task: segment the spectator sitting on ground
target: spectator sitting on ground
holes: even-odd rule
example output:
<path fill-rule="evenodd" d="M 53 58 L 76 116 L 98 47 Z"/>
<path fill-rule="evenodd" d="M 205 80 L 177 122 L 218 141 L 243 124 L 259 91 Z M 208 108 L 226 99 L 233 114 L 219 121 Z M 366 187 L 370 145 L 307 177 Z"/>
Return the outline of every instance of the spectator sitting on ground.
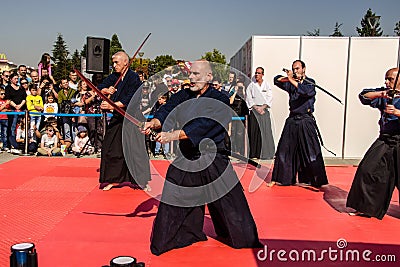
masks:
<path fill-rule="evenodd" d="M 55 136 L 55 131 L 52 125 L 51 124 L 47 124 L 46 129 L 46 133 L 41 137 L 41 141 L 40 146 L 37 150 L 37 156 L 50 156 L 48 157 L 55 156 L 62 156 L 61 151 L 57 144 L 58 144 L 58 139 L 56 134 Z"/>
<path fill-rule="evenodd" d="M 63 138 L 62 139 L 62 134 L 60 133 L 58 125 L 57 120 L 55 117 L 51 117 L 46 120 L 46 126 L 42 129 L 40 131 L 40 136 L 37 138 L 39 138 L 45 134 L 46 134 L 47 126 L 47 125 L 51 125 L 53 127 L 55 134 L 56 135 L 58 139 L 58 143 L 57 146 L 60 147 L 65 144 Z"/>
<path fill-rule="evenodd" d="M 86 127 L 82 126 L 79 126 L 78 129 L 78 133 L 74 141 L 74 143 L 72 147 L 72 150 L 75 155 L 79 154 L 77 153 L 88 155 L 92 154 L 94 151 L 94 150 L 90 143 L 87 130 Z"/>

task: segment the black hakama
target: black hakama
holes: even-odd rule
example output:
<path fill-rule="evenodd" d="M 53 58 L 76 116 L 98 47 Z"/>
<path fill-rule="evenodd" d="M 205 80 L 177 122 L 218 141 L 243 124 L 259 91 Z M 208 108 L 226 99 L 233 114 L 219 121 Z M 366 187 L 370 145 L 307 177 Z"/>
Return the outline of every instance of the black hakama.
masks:
<path fill-rule="evenodd" d="M 100 175 L 100 188 L 103 188 L 109 184 L 138 185 L 144 188 L 150 179 L 150 168 L 146 151 L 144 137 L 134 125 L 134 129 L 123 130 L 124 117 L 115 111 L 110 121 L 105 133 L 101 154 Z M 111 100 L 116 103 L 120 101 L 126 108 L 130 107 L 130 114 L 134 117 L 141 118 L 133 114 L 141 114 L 139 110 L 139 100 L 142 94 L 135 94 L 140 87 L 141 83 L 138 74 L 129 69 L 118 84 L 117 81 L 121 75 L 115 71 L 110 75 L 97 87 L 101 89 L 116 85 L 117 89 L 115 93 L 111 95 Z M 128 137 L 125 141 L 122 133 L 125 133 L 125 138 L 128 131 Z M 129 159 L 125 158 L 125 154 L 129 156 Z M 124 154 L 124 150 L 129 152 Z M 127 164 L 127 160 L 129 160 L 129 166 Z"/>
<path fill-rule="evenodd" d="M 328 183 L 325 167 L 321 151 L 321 147 L 319 142 L 316 123 L 313 117 L 308 114 L 301 115 L 289 116 L 286 120 L 282 135 L 278 144 L 272 176 L 272 181 L 278 182 L 283 185 L 292 185 L 296 183 L 296 175 L 298 172 L 298 179 L 300 183 L 312 184 L 312 186 L 319 187 Z"/>
<path fill-rule="evenodd" d="M 371 146 L 360 163 L 356 172 L 347 200 L 346 206 L 354 209 L 366 215 L 382 219 L 388 209 L 395 186 L 400 189 L 399 173 L 400 161 L 400 135 L 390 135 L 382 134 Z"/>
<path fill-rule="evenodd" d="M 262 115 L 255 111 L 251 110 L 249 117 L 248 127 L 249 143 L 249 158 L 266 159 L 272 159 L 274 155 L 275 151 L 275 147 L 272 132 L 271 125 L 270 112 L 266 109 L 264 114 Z"/>
<path fill-rule="evenodd" d="M 119 116 L 113 116 L 110 121 L 109 125 L 107 127 L 102 148 L 101 155 L 100 176 L 100 180 L 99 180 L 101 184 L 108 183 L 118 183 L 129 182 L 134 183 L 133 178 L 129 171 L 124 158 L 122 147 L 122 139 L 123 119 Z"/>
<path fill-rule="evenodd" d="M 189 172 L 177 167 L 172 163 L 169 167 L 166 177 L 166 182 L 164 186 L 162 197 L 154 223 L 151 238 L 151 252 L 156 255 L 159 255 L 170 250 L 191 245 L 193 243 L 208 240 L 203 230 L 205 210 L 205 205 L 198 202 L 208 197 L 212 198 L 220 193 L 221 185 L 218 190 L 214 186 L 206 188 L 195 193 L 184 190 L 181 191 L 168 185 L 167 182 L 180 186 L 189 187 L 198 187 L 208 184 L 217 179 L 221 179 L 225 182 L 222 187 L 222 191 L 229 187 L 226 193 L 219 198 L 207 204 L 214 227 L 219 240 L 234 248 L 252 248 L 261 246 L 258 237 L 256 225 L 252 216 L 241 185 L 236 174 L 233 169 L 228 157 L 217 153 L 213 162 L 205 169 L 198 172 Z"/>
<path fill-rule="evenodd" d="M 126 147 L 123 149 L 123 117 L 115 113 L 107 127 L 101 153 L 100 178 L 100 187 L 104 187 L 108 184 L 128 184 L 138 185 L 142 188 L 144 188 L 150 179 L 150 169 L 144 141 L 144 135 L 140 133 L 136 126 L 132 125 L 134 127 L 129 131 L 137 131 L 130 134 L 131 140 L 126 141 Z M 124 154 L 124 150 L 129 149 L 128 151 L 129 159 L 135 159 L 129 162 L 131 167 L 132 175 L 129 169 Z M 134 140 L 134 138 L 142 140 Z"/>

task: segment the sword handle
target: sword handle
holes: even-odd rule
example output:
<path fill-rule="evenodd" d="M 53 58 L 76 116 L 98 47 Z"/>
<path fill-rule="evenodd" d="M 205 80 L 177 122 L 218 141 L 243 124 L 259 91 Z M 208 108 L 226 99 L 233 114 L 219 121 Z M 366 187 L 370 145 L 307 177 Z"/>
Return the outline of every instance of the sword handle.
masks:
<path fill-rule="evenodd" d="M 149 131 L 150 131 L 149 136 L 149 137 L 151 141 L 155 141 L 158 133 L 154 131 L 154 130 L 150 128 Z M 142 130 L 143 129 L 145 124 L 144 122 L 140 122 L 137 126 Z"/>

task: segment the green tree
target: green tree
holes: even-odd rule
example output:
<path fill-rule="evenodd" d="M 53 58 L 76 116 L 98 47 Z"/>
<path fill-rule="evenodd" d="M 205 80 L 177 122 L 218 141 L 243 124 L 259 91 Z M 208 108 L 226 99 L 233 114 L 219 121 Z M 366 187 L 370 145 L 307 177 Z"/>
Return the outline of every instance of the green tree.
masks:
<path fill-rule="evenodd" d="M 308 31 L 307 30 L 307 35 L 310 36 L 320 36 L 320 29 L 318 28 L 319 29 L 314 29 L 312 32 Z"/>
<path fill-rule="evenodd" d="M 394 33 L 398 36 L 400 36 L 400 21 L 398 21 L 395 26 L 394 31 Z"/>
<path fill-rule="evenodd" d="M 383 32 L 381 28 L 380 29 L 380 24 L 378 16 L 369 8 L 364 16 L 361 21 L 361 28 L 357 27 L 356 26 L 356 30 L 359 35 L 360 36 L 364 37 L 369 36 L 382 36 Z M 376 25 L 371 25 L 370 23 L 374 24 Z"/>
<path fill-rule="evenodd" d="M 113 34 L 112 39 L 111 37 L 110 48 L 110 66 L 112 66 L 112 56 L 116 53 L 120 51 L 124 51 L 117 35 L 118 34 Z"/>
<path fill-rule="evenodd" d="M 343 24 L 341 23 L 340 25 L 337 21 L 334 28 L 334 31 L 332 35 L 329 36 L 338 37 L 343 37 L 343 34 L 341 33 L 340 28 Z"/>
<path fill-rule="evenodd" d="M 213 62 L 222 64 L 226 64 L 226 56 L 224 55 L 218 50 L 214 48 L 212 52 L 206 52 L 206 54 L 200 58 L 204 59 L 208 60 L 206 61 Z"/>
<path fill-rule="evenodd" d="M 72 59 L 70 61 L 70 68 L 69 68 L 70 70 L 75 68 L 79 70 L 81 70 L 81 59 L 79 51 L 76 49 L 72 56 Z"/>
<path fill-rule="evenodd" d="M 80 53 L 81 58 L 82 57 L 85 57 L 86 59 L 87 49 L 87 44 L 84 44 L 82 49 Z"/>
<path fill-rule="evenodd" d="M 54 62 L 53 73 L 53 77 L 54 77 L 56 81 L 60 81 L 61 78 L 65 78 L 68 77 L 69 71 L 69 66 L 68 57 L 69 53 L 68 48 L 65 42 L 61 33 L 58 33 L 56 42 L 54 43 L 52 53 L 53 53 L 53 57 L 52 58 Z"/>
<path fill-rule="evenodd" d="M 150 64 L 154 64 L 156 65 L 155 69 L 156 67 L 155 71 L 158 72 L 162 71 L 168 67 L 177 65 L 176 64 L 176 60 L 170 55 L 160 55 L 155 58 L 154 61 L 150 61 Z"/>
<path fill-rule="evenodd" d="M 206 60 L 210 62 L 219 63 L 217 64 L 212 64 L 213 74 L 214 78 L 218 78 L 222 82 L 227 80 L 228 78 L 230 69 L 228 65 L 226 65 L 226 56 L 219 51 L 219 50 L 214 48 L 212 52 L 206 52 L 201 58 Z"/>

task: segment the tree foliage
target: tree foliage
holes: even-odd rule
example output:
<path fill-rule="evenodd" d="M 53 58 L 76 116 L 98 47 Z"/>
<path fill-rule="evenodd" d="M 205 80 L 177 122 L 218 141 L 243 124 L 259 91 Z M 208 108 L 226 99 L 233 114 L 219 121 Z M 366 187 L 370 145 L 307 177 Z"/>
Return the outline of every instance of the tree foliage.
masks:
<path fill-rule="evenodd" d="M 80 53 L 81 58 L 82 57 L 86 57 L 87 51 L 87 44 L 84 44 L 82 49 Z"/>
<path fill-rule="evenodd" d="M 343 37 L 343 35 L 340 30 L 340 28 L 343 24 L 341 23 L 340 25 L 337 21 L 334 28 L 334 30 L 333 34 L 332 34 L 329 36 L 336 37 Z"/>
<path fill-rule="evenodd" d="M 395 36 L 400 36 L 400 21 L 398 21 L 395 26 L 394 31 L 394 33 L 397 35 Z"/>
<path fill-rule="evenodd" d="M 361 21 L 361 28 L 357 27 L 356 26 L 356 30 L 359 35 L 360 36 L 364 37 L 369 36 L 382 36 L 383 32 L 380 26 L 379 18 L 376 22 L 375 28 L 372 28 L 368 20 L 370 19 L 373 20 L 377 20 L 376 15 L 374 12 L 372 12 L 371 8 L 369 8 L 364 16 Z"/>
<path fill-rule="evenodd" d="M 219 63 L 217 64 L 212 64 L 213 74 L 214 78 L 219 78 L 221 82 L 226 81 L 229 75 L 229 73 L 230 69 L 228 65 L 226 65 L 226 56 L 219 51 L 219 50 L 214 48 L 212 52 L 206 52 L 201 58 L 214 63 Z"/>
<path fill-rule="evenodd" d="M 206 59 L 207 61 L 212 62 L 223 64 L 226 64 L 226 59 L 225 55 L 224 55 L 218 50 L 214 48 L 212 52 L 206 52 L 204 56 L 202 56 L 202 59 Z"/>
<path fill-rule="evenodd" d="M 75 68 L 79 70 L 81 70 L 81 57 L 79 51 L 76 49 L 72 56 L 72 59 L 70 61 L 70 68 L 68 69 L 73 69 Z"/>
<path fill-rule="evenodd" d="M 314 29 L 312 32 L 308 31 L 307 30 L 307 35 L 310 36 L 320 36 L 320 29 L 318 28 L 319 29 Z"/>
<path fill-rule="evenodd" d="M 111 37 L 110 48 L 110 56 L 109 63 L 110 61 L 110 66 L 112 66 L 112 56 L 116 53 L 120 51 L 124 51 L 117 35 L 118 34 L 113 34 L 112 39 Z"/>
<path fill-rule="evenodd" d="M 70 65 L 68 59 L 69 53 L 68 48 L 65 42 L 61 33 L 58 33 L 56 42 L 54 43 L 52 52 L 53 56 L 52 58 L 54 62 L 53 73 L 53 77 L 54 77 L 56 81 L 58 81 L 62 78 L 67 78 L 69 73 L 69 69 Z"/>
<path fill-rule="evenodd" d="M 165 69 L 170 66 L 174 66 L 177 64 L 175 59 L 170 55 L 159 55 L 161 56 L 157 56 L 154 60 L 149 62 L 149 64 L 155 64 L 155 72 L 159 72 Z"/>

